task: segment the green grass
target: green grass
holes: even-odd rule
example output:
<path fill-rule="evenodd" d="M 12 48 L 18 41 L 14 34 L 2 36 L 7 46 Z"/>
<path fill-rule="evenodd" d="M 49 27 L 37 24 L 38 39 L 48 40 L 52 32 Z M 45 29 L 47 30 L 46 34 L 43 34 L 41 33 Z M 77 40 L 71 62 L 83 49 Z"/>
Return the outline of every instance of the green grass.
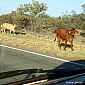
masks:
<path fill-rule="evenodd" d="M 83 59 L 84 61 L 85 57 L 85 40 L 84 40 L 85 38 L 84 38 L 80 36 L 76 36 L 76 38 L 75 38 L 73 43 L 74 45 L 74 51 L 70 51 L 72 50 L 70 48 L 67 48 L 65 52 L 63 49 L 63 47 L 60 51 L 57 45 L 57 40 L 55 43 L 54 40 L 55 34 L 46 34 L 42 35 L 44 34 L 39 34 L 31 32 L 29 32 L 29 33 L 25 35 L 21 35 L 7 34 L 6 33 L 0 34 L 0 43 L 6 45 L 20 48 L 36 52 L 52 56 L 57 57 L 57 56 L 64 59 L 71 60 L 81 60 Z"/>

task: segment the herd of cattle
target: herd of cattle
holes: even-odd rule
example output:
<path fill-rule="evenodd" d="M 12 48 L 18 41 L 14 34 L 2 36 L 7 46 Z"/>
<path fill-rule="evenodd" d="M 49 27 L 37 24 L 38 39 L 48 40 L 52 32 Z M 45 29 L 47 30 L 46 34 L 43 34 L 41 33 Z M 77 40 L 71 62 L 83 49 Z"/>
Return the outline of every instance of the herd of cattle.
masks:
<path fill-rule="evenodd" d="M 67 44 L 67 42 L 70 42 L 71 46 L 71 50 L 73 51 L 74 50 L 73 47 L 73 40 L 75 36 L 76 35 L 80 35 L 80 33 L 74 28 L 70 29 L 58 28 L 53 32 L 57 35 L 56 36 L 54 40 L 55 43 L 57 37 L 57 41 L 59 49 L 61 49 L 61 43 L 62 45 L 61 41 L 61 39 L 63 43 L 64 41 L 63 45 L 64 43 L 64 50 L 66 50 Z M 24 34 L 27 32 L 19 32 L 15 31 L 16 26 L 14 23 L 14 25 L 7 23 L 3 23 L 0 28 L 2 29 L 0 29 L 2 34 L 2 32 L 5 32 L 5 34 L 8 29 L 11 35 L 12 31 L 13 33 L 18 34 Z"/>

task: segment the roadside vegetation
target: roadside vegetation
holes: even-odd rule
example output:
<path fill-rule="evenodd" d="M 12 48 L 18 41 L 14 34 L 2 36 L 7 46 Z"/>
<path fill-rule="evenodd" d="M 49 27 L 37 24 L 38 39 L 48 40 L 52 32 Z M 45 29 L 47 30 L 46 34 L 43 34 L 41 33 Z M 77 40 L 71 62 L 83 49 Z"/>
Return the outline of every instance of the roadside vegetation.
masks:
<path fill-rule="evenodd" d="M 63 49 L 63 46 L 61 50 L 58 49 L 57 42 L 54 42 L 54 37 L 55 35 L 54 34 L 50 35 L 52 34 L 47 35 L 37 34 L 33 32 L 29 32 L 29 34 L 23 35 L 17 35 L 11 34 L 13 35 L 9 34 L 0 34 L 0 43 L 6 45 L 15 47 L 31 51 L 40 53 L 52 56 L 61 58 L 71 60 L 77 60 L 77 59 L 81 60 L 85 59 L 85 40 L 84 40 L 85 38 L 84 38 L 80 36 L 76 36 L 76 38 L 74 40 L 74 51 L 70 51 L 72 50 L 70 48 L 67 48 L 65 52 Z"/>
<path fill-rule="evenodd" d="M 83 13 L 79 14 L 77 14 L 73 9 L 70 14 L 66 11 L 62 16 L 57 17 L 53 17 L 46 14 L 47 8 L 48 8 L 46 4 L 42 3 L 40 3 L 37 1 L 33 0 L 32 3 L 28 3 L 23 5 L 20 5 L 16 10 L 11 12 L 12 13 L 1 15 L 0 18 L 0 25 L 5 22 L 8 23 L 15 24 L 17 25 L 16 30 L 26 30 L 26 35 L 24 35 L 18 34 L 20 35 L 5 33 L 0 33 L 0 43 L 2 44 L 16 47 L 28 50 L 41 53 L 48 55 L 55 56 L 55 57 L 59 56 L 61 58 L 71 60 L 81 59 L 85 59 L 85 4 L 82 5 Z M 74 51 L 72 52 L 68 47 L 66 51 L 65 52 L 62 47 L 62 50 L 60 50 L 58 49 L 57 42 L 54 42 L 54 40 L 55 34 L 53 33 L 54 31 L 57 27 L 60 27 L 69 29 L 73 27 L 82 32 L 81 36 L 76 36 L 74 39 Z"/>

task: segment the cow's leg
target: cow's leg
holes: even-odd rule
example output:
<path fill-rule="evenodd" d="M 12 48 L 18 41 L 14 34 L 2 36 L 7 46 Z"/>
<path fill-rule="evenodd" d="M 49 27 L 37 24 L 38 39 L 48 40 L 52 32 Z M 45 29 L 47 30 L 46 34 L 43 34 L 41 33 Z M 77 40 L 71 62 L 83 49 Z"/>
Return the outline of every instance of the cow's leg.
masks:
<path fill-rule="evenodd" d="M 11 35 L 11 31 L 10 29 L 10 33 Z"/>
<path fill-rule="evenodd" d="M 71 50 L 74 51 L 73 46 L 73 42 L 71 42 Z"/>
<path fill-rule="evenodd" d="M 3 29 L 4 33 L 7 32 L 5 30 L 7 29 Z"/>
<path fill-rule="evenodd" d="M 66 41 L 65 39 L 64 50 L 66 50 L 67 43 L 67 39 Z"/>
<path fill-rule="evenodd" d="M 61 49 L 60 42 L 61 40 L 59 36 L 57 39 L 59 49 Z"/>
<path fill-rule="evenodd" d="M 54 43 L 56 41 L 56 37 L 55 36 Z"/>
<path fill-rule="evenodd" d="M 1 34 L 3 31 L 3 29 L 1 29 Z"/>

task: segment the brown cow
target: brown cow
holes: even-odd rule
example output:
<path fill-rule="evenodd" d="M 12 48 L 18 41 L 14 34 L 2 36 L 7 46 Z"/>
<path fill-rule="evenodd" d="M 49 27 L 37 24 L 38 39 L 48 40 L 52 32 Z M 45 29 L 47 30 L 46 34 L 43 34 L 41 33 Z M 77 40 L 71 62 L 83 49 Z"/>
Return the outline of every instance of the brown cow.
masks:
<path fill-rule="evenodd" d="M 73 47 L 73 39 L 75 35 L 79 34 L 79 32 L 73 28 L 69 30 L 62 28 L 57 28 L 55 31 L 56 35 L 54 42 L 56 41 L 56 37 L 57 37 L 57 38 L 59 49 L 61 49 L 60 42 L 61 40 L 65 42 L 64 46 L 64 50 L 66 50 L 67 42 L 70 42 L 71 44 L 71 50 L 73 51 L 74 50 Z"/>

